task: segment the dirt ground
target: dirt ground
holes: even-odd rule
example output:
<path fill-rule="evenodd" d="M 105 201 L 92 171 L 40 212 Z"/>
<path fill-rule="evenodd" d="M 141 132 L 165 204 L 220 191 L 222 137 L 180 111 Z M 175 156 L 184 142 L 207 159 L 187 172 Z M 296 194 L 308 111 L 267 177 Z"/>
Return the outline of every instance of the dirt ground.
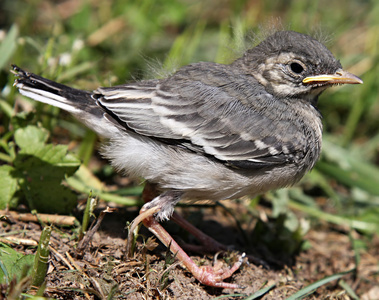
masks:
<path fill-rule="evenodd" d="M 307 242 L 308 248 L 295 255 L 274 254 L 266 249 L 264 244 L 255 245 L 247 249 L 240 232 L 236 228 L 234 219 L 221 208 L 177 208 L 194 224 L 226 245 L 233 245 L 236 251 L 245 251 L 265 263 L 246 263 L 227 281 L 239 284 L 244 288 L 233 290 L 207 287 L 198 283 L 180 263 L 168 262 L 165 266 L 166 251 L 164 246 L 146 239 L 152 235 L 143 227 L 139 232 L 146 238 L 139 237 L 134 259 L 126 259 L 124 251 L 127 232 L 125 228 L 126 220 L 131 220 L 137 215 L 138 209 L 118 207 L 112 214 L 107 214 L 82 256 L 76 256 L 77 233 L 69 228 L 56 228 L 53 232 L 50 244 L 52 248 L 44 296 L 56 299 L 106 299 L 110 293 L 115 293 L 112 299 L 245 299 L 262 288 L 275 284 L 273 288 L 259 299 L 285 299 L 307 285 L 332 274 L 349 270 L 355 267 L 356 258 L 349 235 L 345 230 L 326 224 L 322 224 L 310 230 L 304 238 Z M 361 299 L 379 299 L 379 238 L 375 235 L 366 245 L 359 250 L 360 259 L 357 271 L 346 275 L 341 279 L 350 286 Z M 5 234 L 10 233 L 16 237 L 38 241 L 42 227 L 38 223 L 19 221 L 11 218 L 2 222 L 0 231 Z M 341 286 L 341 281 L 334 281 L 319 288 L 305 299 L 352 299 Z M 197 242 L 179 230 L 177 225 L 166 221 L 165 226 L 172 235 L 189 243 Z M 191 257 L 199 264 L 212 264 L 214 254 L 200 255 L 191 253 Z M 35 248 L 15 244 L 11 245 L 20 252 L 29 254 L 35 252 Z M 230 208 L 238 213 L 238 206 Z M 361 237 L 356 233 L 352 233 L 354 238 Z M 229 253 L 226 258 L 234 255 Z"/>

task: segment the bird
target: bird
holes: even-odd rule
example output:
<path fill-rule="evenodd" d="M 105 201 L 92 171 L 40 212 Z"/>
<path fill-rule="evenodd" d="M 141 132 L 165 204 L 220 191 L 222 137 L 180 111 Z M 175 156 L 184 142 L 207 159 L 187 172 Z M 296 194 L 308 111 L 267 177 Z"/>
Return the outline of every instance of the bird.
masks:
<path fill-rule="evenodd" d="M 341 64 L 323 44 L 311 36 L 293 31 L 277 31 L 246 52 L 239 58 L 229 64 L 198 62 L 183 66 L 174 73 L 162 79 L 143 80 L 110 87 L 100 87 L 94 91 L 86 91 L 72 88 L 26 71 L 14 65 L 12 71 L 17 77 L 14 84 L 22 95 L 67 111 L 106 140 L 101 151 L 115 169 L 132 177 L 143 177 L 148 183 L 145 194 L 150 194 L 148 201 L 142 207 L 139 215 L 132 223 L 133 229 L 141 222 L 176 256 L 201 284 L 221 288 L 239 288 L 238 284 L 223 281 L 235 273 L 245 260 L 243 253 L 232 266 L 224 267 L 218 263 L 213 266 L 198 266 L 159 223 L 172 217 L 200 238 L 212 242 L 174 212 L 175 204 L 185 200 L 196 201 L 205 199 L 213 201 L 238 198 L 247 195 L 256 195 L 295 184 L 309 171 L 313 168 L 320 156 L 322 141 L 322 120 L 317 105 L 320 94 L 329 87 L 342 84 L 362 84 L 361 79 L 343 69 Z"/>

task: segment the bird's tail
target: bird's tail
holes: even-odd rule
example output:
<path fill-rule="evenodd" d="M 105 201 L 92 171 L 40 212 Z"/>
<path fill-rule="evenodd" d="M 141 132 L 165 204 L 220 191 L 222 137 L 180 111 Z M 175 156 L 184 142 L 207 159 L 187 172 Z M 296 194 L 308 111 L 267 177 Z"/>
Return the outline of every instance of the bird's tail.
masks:
<path fill-rule="evenodd" d="M 106 118 L 104 110 L 100 108 L 96 100 L 92 97 L 93 93 L 91 92 L 75 89 L 31 73 L 25 71 L 14 65 L 12 71 L 17 77 L 14 84 L 19 90 L 21 94 L 37 101 L 61 108 L 71 113 L 84 124 L 102 136 L 110 138 L 114 136 L 120 129 L 116 126 L 118 122 L 110 121 L 111 118 Z"/>
<path fill-rule="evenodd" d="M 96 105 L 96 102 L 91 97 L 91 93 L 89 92 L 76 89 L 60 84 L 37 75 L 25 71 L 18 67 L 12 64 L 13 72 L 18 78 L 15 81 L 14 85 L 18 88 L 21 94 L 34 100 L 58 107 L 74 114 L 80 113 L 83 109 L 85 107 Z"/>

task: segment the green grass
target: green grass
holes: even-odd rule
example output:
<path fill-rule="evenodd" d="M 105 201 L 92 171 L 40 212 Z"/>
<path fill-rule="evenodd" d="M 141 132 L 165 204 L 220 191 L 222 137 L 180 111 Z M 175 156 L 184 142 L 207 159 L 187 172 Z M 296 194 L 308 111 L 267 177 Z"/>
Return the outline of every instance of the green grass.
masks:
<path fill-rule="evenodd" d="M 9 71 L 11 62 L 30 71 L 78 88 L 91 90 L 100 85 L 107 86 L 143 78 L 163 77 L 182 65 L 199 61 L 229 62 L 275 27 L 314 34 L 325 42 L 346 69 L 364 79 L 364 85 L 339 87 L 328 90 L 320 99 L 319 107 L 324 116 L 323 122 L 325 128 L 323 154 L 314 171 L 307 175 L 300 186 L 285 193 L 272 193 L 275 217 L 288 213 L 286 223 L 294 234 L 299 231 L 300 225 L 293 225 L 289 208 L 302 211 L 310 218 L 319 222 L 324 221 L 346 226 L 368 236 L 379 233 L 379 103 L 378 99 L 379 81 L 379 1 L 302 1 L 181 1 L 177 0 L 159 1 L 144 0 L 134 1 L 114 0 L 53 2 L 38 0 L 3 0 L 0 5 L 0 155 L 0 174 L 9 178 L 0 185 L 0 203 L 15 205 L 28 199 L 28 194 L 22 192 L 23 180 L 9 176 L 14 168 L 18 169 L 22 147 L 16 137 L 24 130 L 47 132 L 50 142 L 72 141 L 69 156 L 73 153 L 87 166 L 98 145 L 98 138 L 63 111 L 21 97 L 12 86 L 14 77 Z M 97 191 L 105 199 L 129 205 L 138 204 L 134 190 L 126 191 L 130 198 L 125 198 L 125 189 L 118 194 L 103 191 L 103 186 L 95 176 L 91 182 L 86 182 L 83 175 L 88 169 L 82 166 L 81 171 L 67 180 L 70 187 L 86 195 L 91 190 Z M 115 174 L 106 166 L 88 171 L 106 182 L 110 182 Z M 21 111 L 33 111 L 31 115 L 14 116 Z M 316 201 L 315 196 L 327 199 L 322 205 Z"/>

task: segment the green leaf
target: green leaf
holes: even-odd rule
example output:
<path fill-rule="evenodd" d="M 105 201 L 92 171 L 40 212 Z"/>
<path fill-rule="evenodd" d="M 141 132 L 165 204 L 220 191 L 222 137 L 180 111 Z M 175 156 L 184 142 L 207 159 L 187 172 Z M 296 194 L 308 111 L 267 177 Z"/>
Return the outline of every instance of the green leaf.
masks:
<path fill-rule="evenodd" d="M 55 146 L 51 144 L 45 144 L 48 138 L 48 133 L 45 129 L 30 125 L 16 129 L 15 136 L 16 144 L 21 148 L 14 161 L 14 177 L 18 179 L 18 182 L 26 198 L 31 209 L 35 209 L 41 212 L 69 213 L 75 207 L 77 200 L 75 193 L 65 186 L 61 184 L 66 177 L 73 175 L 80 165 L 80 161 L 68 152 L 67 146 L 63 145 Z"/>
<path fill-rule="evenodd" d="M 67 149 L 65 146 L 54 146 L 50 144 L 37 151 L 36 155 L 27 155 L 19 153 L 14 162 L 18 170 L 19 183 L 25 195 L 31 209 L 35 209 L 42 212 L 69 213 L 76 205 L 77 196 L 69 189 L 61 184 L 62 180 L 67 176 L 71 175 L 76 171 L 80 164 L 78 160 L 76 160 L 71 156 L 65 156 Z"/>
<path fill-rule="evenodd" d="M 68 153 L 68 148 L 64 145 L 55 146 L 52 144 L 45 144 L 50 134 L 45 129 L 32 125 L 28 125 L 28 120 L 33 117 L 28 114 L 19 114 L 12 119 L 12 123 L 16 129 L 14 135 L 15 143 L 20 149 L 13 161 L 13 166 L 2 166 L 0 169 L 1 182 L 0 180 L 0 207 L 4 208 L 18 189 L 21 191 L 20 196 L 24 195 L 31 209 L 35 209 L 40 212 L 59 213 L 68 213 L 76 206 L 77 200 L 76 194 L 67 187 L 62 185 L 62 181 L 68 176 L 73 175 L 80 166 L 80 161 L 74 156 Z"/>
<path fill-rule="evenodd" d="M 11 274 L 16 275 L 16 277 L 19 281 L 24 275 L 25 277 L 25 270 L 28 270 L 27 274 L 31 274 L 31 267 L 33 264 L 35 255 L 29 254 L 30 255 L 25 255 L 21 254 L 19 258 L 15 261 L 14 261 L 12 266 L 10 270 L 11 270 Z"/>
<path fill-rule="evenodd" d="M 46 130 L 32 125 L 30 125 L 24 128 L 20 128 L 15 131 L 15 139 L 16 143 L 21 149 L 23 153 L 32 154 L 44 147 L 44 145 L 47 140 L 49 135 Z"/>
<path fill-rule="evenodd" d="M 18 188 L 18 184 L 17 179 L 12 176 L 12 172 L 16 171 L 15 170 L 12 166 L 6 165 L 2 165 L 4 166 L 0 166 L 0 179 L 1 177 L 0 184 L 0 209 L 4 209 L 13 197 L 14 193 L 16 192 Z"/>
<path fill-rule="evenodd" d="M 25 268 L 32 266 L 34 261 L 34 255 L 24 255 L 16 251 L 10 247 L 0 242 L 0 284 L 8 283 L 12 280 L 15 275 L 18 281 L 24 274 Z"/>

